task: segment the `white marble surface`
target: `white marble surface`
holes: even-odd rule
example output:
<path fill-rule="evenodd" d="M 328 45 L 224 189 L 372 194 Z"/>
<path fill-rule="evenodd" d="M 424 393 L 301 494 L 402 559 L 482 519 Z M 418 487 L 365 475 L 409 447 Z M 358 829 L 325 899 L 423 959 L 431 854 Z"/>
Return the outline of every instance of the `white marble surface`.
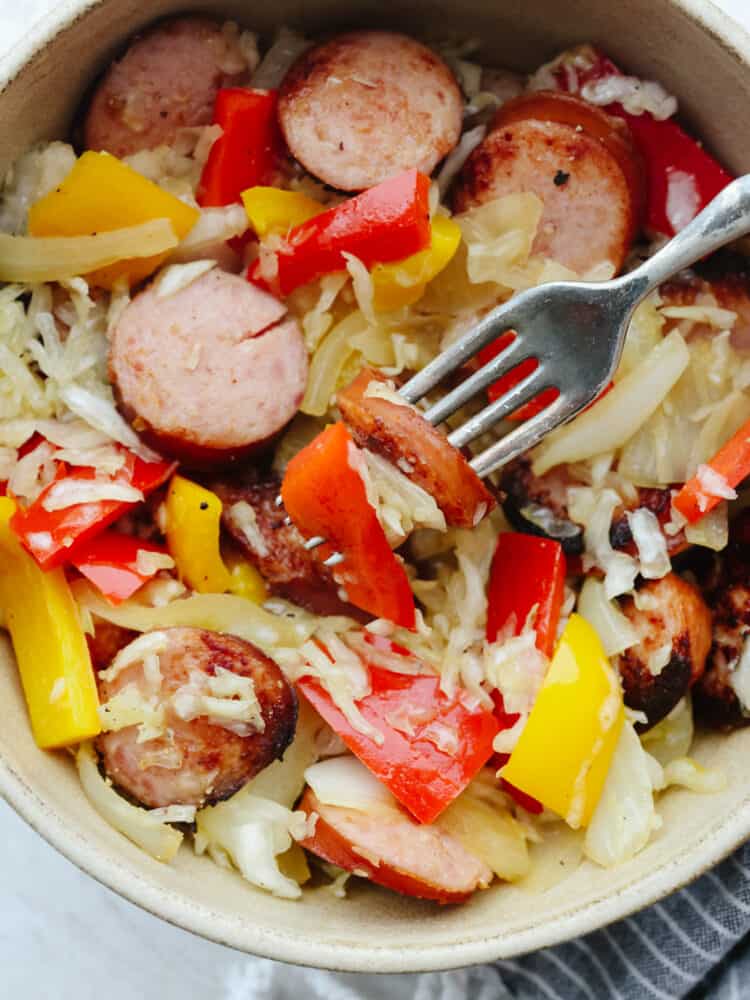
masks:
<path fill-rule="evenodd" d="M 192 936 L 157 919 L 126 902 L 79 871 L 44 842 L 0 800 L 0 966 L 3 983 L 0 996 L 22 1000 L 166 1000 L 180 1000 L 201 996 L 211 1000 L 294 1000 L 301 995 L 308 1000 L 387 1000 L 451 1000 L 469 996 L 483 1000 L 505 993 L 492 970 L 484 969 L 426 976 L 370 977 L 316 973 L 251 958 Z M 55 6 L 55 0 L 0 0 L 0 51 L 10 47 L 33 22 Z M 719 0 L 718 4 L 750 28 L 750 0 Z"/>

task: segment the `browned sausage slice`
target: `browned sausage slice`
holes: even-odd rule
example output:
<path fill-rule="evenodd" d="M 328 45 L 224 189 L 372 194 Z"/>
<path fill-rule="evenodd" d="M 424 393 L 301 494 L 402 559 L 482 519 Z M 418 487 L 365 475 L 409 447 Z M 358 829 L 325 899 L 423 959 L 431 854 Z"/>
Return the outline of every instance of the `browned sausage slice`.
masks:
<path fill-rule="evenodd" d="M 211 482 L 210 487 L 223 500 L 222 525 L 242 551 L 257 568 L 273 593 L 319 615 L 346 615 L 360 620 L 363 613 L 338 597 L 338 589 L 331 572 L 304 545 L 304 539 L 294 524 L 289 523 L 285 510 L 275 502 L 281 491 L 281 481 L 274 477 L 251 483 L 238 479 Z"/>
<path fill-rule="evenodd" d="M 286 309 L 279 301 L 240 278 L 215 268 L 176 293 L 160 299 L 153 287 L 139 293 L 125 309 L 112 334 L 109 361 L 110 378 L 123 413 L 145 440 L 161 451 L 195 464 L 230 461 L 252 453 L 271 441 L 295 414 L 306 388 L 307 354 L 297 322 L 283 319 Z"/>
<path fill-rule="evenodd" d="M 414 407 L 370 394 L 378 384 L 387 385 L 388 381 L 382 374 L 365 367 L 350 385 L 337 395 L 338 406 L 358 445 L 382 454 L 414 482 L 431 494 L 444 514 L 449 525 L 460 527 L 474 527 L 495 505 L 495 499 L 458 449 L 454 448 L 440 432 L 431 426 Z"/>
<path fill-rule="evenodd" d="M 583 554 L 583 526 L 571 520 L 567 505 L 567 488 L 583 485 L 581 481 L 575 480 L 566 467 L 557 467 L 539 477 L 532 472 L 530 459 L 523 456 L 503 467 L 500 485 L 504 494 L 503 509 L 509 521 L 516 530 L 558 540 L 568 556 L 578 556 Z M 612 548 L 634 554 L 636 549 L 627 515 L 629 510 L 644 508 L 654 513 L 660 524 L 670 521 L 672 492 L 669 488 L 638 487 L 637 502 L 614 510 L 609 536 Z M 682 551 L 686 546 L 684 530 L 673 534 L 664 534 L 668 552 L 672 556 Z"/>
<path fill-rule="evenodd" d="M 750 629 L 750 573 L 746 573 L 746 581 L 736 580 L 727 582 L 718 590 L 712 603 L 714 617 L 713 640 L 704 675 L 695 687 L 693 700 L 696 718 L 702 723 L 712 728 L 727 730 L 750 725 L 750 714 L 746 714 L 749 706 L 743 706 L 733 686 L 732 678 L 742 656 Z"/>
<path fill-rule="evenodd" d="M 84 140 L 86 148 L 107 151 L 116 156 L 122 157 L 163 144 L 173 144 L 179 129 L 189 126 L 201 126 L 210 124 L 217 90 L 221 87 L 249 83 L 247 69 L 242 70 L 242 58 L 234 40 L 223 31 L 221 23 L 205 17 L 184 17 L 160 23 L 133 41 L 122 59 L 113 64 L 94 91 L 84 122 Z"/>
<path fill-rule="evenodd" d="M 276 664 L 251 644 L 232 636 L 195 628 L 173 628 L 145 635 L 120 652 L 126 664 L 112 676 L 99 674 L 99 690 L 106 718 L 108 711 L 116 716 L 118 694 L 132 703 L 138 694 L 164 713 L 155 738 L 144 740 L 136 724 L 100 735 L 96 743 L 106 773 L 118 788 L 142 804 L 152 808 L 178 804 L 201 806 L 227 798 L 281 755 L 294 737 L 297 712 L 296 696 Z M 251 685 L 239 683 L 236 702 L 243 709 L 240 699 L 257 699 L 257 715 L 243 722 L 239 711 L 233 723 L 216 700 L 227 706 L 227 686 L 241 678 L 249 678 Z"/>
<path fill-rule="evenodd" d="M 731 343 L 737 349 L 747 351 L 750 347 L 750 265 L 743 255 L 720 251 L 696 267 L 696 273 L 686 278 L 682 277 L 668 282 L 660 286 L 659 293 L 663 306 L 669 307 L 702 306 L 716 306 L 736 313 L 737 317 L 732 328 Z M 690 335 L 694 337 L 717 332 L 715 328 L 699 323 L 691 328 Z M 680 323 L 679 319 L 667 317 L 665 333 Z"/>
<path fill-rule="evenodd" d="M 635 160 L 628 160 L 619 129 L 611 132 L 611 142 L 604 138 L 597 118 L 596 128 L 586 129 L 592 110 L 574 98 L 565 99 L 564 114 L 559 113 L 554 94 L 544 98 L 550 109 L 546 113 L 536 94 L 534 105 L 516 111 L 500 108 L 490 132 L 469 157 L 460 174 L 453 196 L 454 211 L 461 212 L 509 194 L 532 192 L 543 202 L 543 211 L 532 252 L 554 260 L 582 275 L 607 261 L 618 271 L 623 263 L 639 223 L 640 189 L 636 189 L 637 171 Z M 570 119 L 569 100 L 581 106 L 582 124 L 576 125 Z"/>
<path fill-rule="evenodd" d="M 476 889 L 486 887 L 492 880 L 492 872 L 483 862 L 470 853 L 455 839 L 437 826 L 419 824 L 401 810 L 382 808 L 371 815 L 365 812 L 322 804 L 308 787 L 298 807 L 310 815 L 317 814 L 314 832 L 301 844 L 313 853 L 338 866 L 400 893 L 443 903 L 461 903 Z"/>
<path fill-rule="evenodd" d="M 279 101 L 279 121 L 290 151 L 308 171 L 336 189 L 355 192 L 374 185 L 403 170 L 415 167 L 428 174 L 457 143 L 461 129 L 463 102 L 457 82 L 448 66 L 427 47 L 404 35 L 381 31 L 357 31 L 338 36 L 305 52 L 292 67 L 281 85 Z"/>
<path fill-rule="evenodd" d="M 698 589 L 671 572 L 662 579 L 645 583 L 637 592 L 636 598 L 627 598 L 621 602 L 622 610 L 639 633 L 640 641 L 616 659 L 622 680 L 626 705 L 646 714 L 649 723 L 638 728 L 645 729 L 663 719 L 702 675 L 711 643 L 711 614 Z"/>
<path fill-rule="evenodd" d="M 93 666 L 95 670 L 102 670 L 107 668 L 120 650 L 138 637 L 138 633 L 109 622 L 96 619 L 94 633 L 86 636 Z"/>
<path fill-rule="evenodd" d="M 750 725 L 750 705 L 743 705 L 735 689 L 735 673 L 741 663 L 750 632 L 750 519 L 746 510 L 730 525 L 730 545 L 722 554 L 715 574 L 711 575 L 706 583 L 707 599 L 713 613 L 713 636 L 704 674 L 693 690 L 693 702 L 696 719 L 703 724 L 716 729 L 728 730 Z"/>

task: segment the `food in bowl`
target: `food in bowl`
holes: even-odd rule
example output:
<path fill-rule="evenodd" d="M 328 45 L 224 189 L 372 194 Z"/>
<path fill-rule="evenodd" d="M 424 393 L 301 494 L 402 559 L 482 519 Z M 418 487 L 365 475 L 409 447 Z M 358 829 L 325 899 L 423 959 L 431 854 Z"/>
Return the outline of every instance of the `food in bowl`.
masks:
<path fill-rule="evenodd" d="M 472 63 L 466 52 L 389 32 L 361 31 L 313 41 L 284 30 L 261 59 L 253 34 L 203 17 L 163 21 L 139 37 L 94 86 L 75 147 L 61 140 L 28 151 L 5 178 L 0 246 L 2 480 L 0 601 L 16 654 L 35 738 L 42 749 L 73 748 L 84 793 L 111 824 L 158 859 L 169 862 L 185 839 L 258 886 L 290 899 L 328 876 L 337 892 L 347 874 L 440 903 L 460 902 L 492 882 L 533 876 L 534 845 L 569 827 L 575 856 L 614 866 L 640 851 L 660 824 L 655 798 L 673 783 L 710 793 L 723 779 L 692 762 L 693 720 L 723 728 L 744 725 L 747 706 L 747 520 L 727 511 L 748 471 L 748 281 L 743 258 L 721 254 L 665 286 L 637 310 L 613 385 L 591 408 L 487 483 L 396 387 L 499 302 L 525 287 L 558 278 L 609 278 L 680 229 L 731 177 L 675 120 L 676 102 L 659 85 L 630 78 L 590 45 L 563 54 L 527 79 Z M 529 373 L 524 365 L 489 389 L 494 399 Z M 552 388 L 510 418 L 527 419 L 549 401 Z M 504 349 L 511 333 L 481 353 L 466 373 Z"/>

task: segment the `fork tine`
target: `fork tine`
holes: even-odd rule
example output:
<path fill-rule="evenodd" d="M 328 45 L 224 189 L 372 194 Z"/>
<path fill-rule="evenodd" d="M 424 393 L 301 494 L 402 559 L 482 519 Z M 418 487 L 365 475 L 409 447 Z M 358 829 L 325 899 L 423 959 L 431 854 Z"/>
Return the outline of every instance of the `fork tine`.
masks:
<path fill-rule="evenodd" d="M 549 386 L 549 378 L 541 365 L 524 379 L 448 435 L 449 443 L 458 448 L 465 446 L 477 437 L 489 431 L 492 427 L 519 407 L 532 399 Z"/>
<path fill-rule="evenodd" d="M 494 309 L 466 334 L 444 351 L 400 388 L 399 393 L 408 402 L 413 404 L 419 401 L 448 375 L 478 353 L 484 347 L 503 333 L 514 326 L 514 318 L 518 313 L 518 300 L 514 298 Z"/>
<path fill-rule="evenodd" d="M 517 335 L 507 348 L 428 409 L 423 415 L 432 424 L 440 423 L 512 368 L 527 359 L 522 356 L 524 349 Z"/>
<path fill-rule="evenodd" d="M 470 465 L 480 478 L 487 476 L 519 455 L 534 447 L 551 430 L 570 419 L 586 404 L 586 400 L 576 400 L 561 394 L 539 413 L 529 419 L 472 459 Z"/>

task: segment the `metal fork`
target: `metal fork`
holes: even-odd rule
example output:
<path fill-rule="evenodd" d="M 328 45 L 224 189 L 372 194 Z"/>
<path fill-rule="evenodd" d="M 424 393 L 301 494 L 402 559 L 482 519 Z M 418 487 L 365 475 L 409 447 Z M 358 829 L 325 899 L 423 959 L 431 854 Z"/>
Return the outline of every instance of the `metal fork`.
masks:
<path fill-rule="evenodd" d="M 750 233 L 750 173 L 732 182 L 674 238 L 632 272 L 604 283 L 554 282 L 523 291 L 487 314 L 470 332 L 448 348 L 398 390 L 407 402 L 415 404 L 443 380 L 507 330 L 517 334 L 508 347 L 422 414 L 433 425 L 444 421 L 499 378 L 529 358 L 539 360 L 536 369 L 501 396 L 448 435 L 448 441 L 458 448 L 464 447 L 546 389 L 557 388 L 560 395 L 539 412 L 472 459 L 471 467 L 483 478 L 540 442 L 551 431 L 574 417 L 599 395 L 609 382 L 619 362 L 630 320 L 638 304 L 661 283 L 725 244 Z"/>
<path fill-rule="evenodd" d="M 504 333 L 512 330 L 516 336 L 504 350 L 421 414 L 434 426 L 443 422 L 498 379 L 528 359 L 537 359 L 538 367 L 509 390 L 449 434 L 447 440 L 458 449 L 464 447 L 548 388 L 560 390 L 555 400 L 473 458 L 470 466 L 483 478 L 539 443 L 548 433 L 575 417 L 601 393 L 617 368 L 632 315 L 639 303 L 663 282 L 720 247 L 750 233 L 750 173 L 732 182 L 672 240 L 630 273 L 604 283 L 553 282 L 521 292 L 486 315 L 473 329 L 432 361 L 397 391 L 408 402 L 415 405 L 452 373 Z M 326 541 L 317 535 L 307 541 L 306 548 L 314 549 Z M 340 553 L 335 553 L 324 562 L 332 567 L 344 560 Z"/>

